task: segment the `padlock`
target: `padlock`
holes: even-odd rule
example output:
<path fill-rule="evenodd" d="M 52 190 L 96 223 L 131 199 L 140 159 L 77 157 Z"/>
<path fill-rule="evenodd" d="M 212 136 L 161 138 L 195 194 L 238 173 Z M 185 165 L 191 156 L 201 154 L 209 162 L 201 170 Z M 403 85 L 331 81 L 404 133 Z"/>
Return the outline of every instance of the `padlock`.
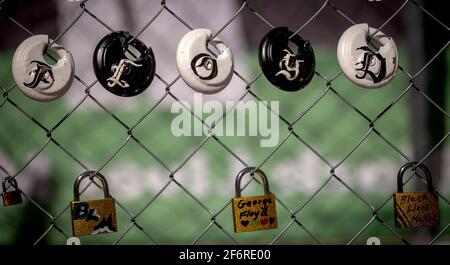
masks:
<path fill-rule="evenodd" d="M 73 236 L 96 235 L 96 234 L 116 232 L 117 228 L 115 204 L 115 200 L 110 196 L 107 182 L 103 175 L 99 173 L 93 175 L 95 171 L 86 171 L 77 178 L 74 185 L 74 201 L 70 202 Z M 81 181 L 85 178 L 98 178 L 101 182 L 104 193 L 104 199 L 85 201 L 80 201 L 79 194 L 79 188 Z"/>
<path fill-rule="evenodd" d="M 146 46 L 142 41 L 134 37 L 127 32 L 121 31 L 117 31 L 109 34 L 102 38 L 95 48 L 93 58 L 93 66 L 95 74 L 100 84 L 110 92 L 119 96 L 128 97 L 137 95 L 143 92 L 151 83 L 154 77 L 156 64 L 152 48 Z"/>
<path fill-rule="evenodd" d="M 22 203 L 22 197 L 16 181 L 14 177 L 9 176 L 5 178 L 4 178 L 2 182 L 2 186 L 3 190 L 2 195 L 4 207 L 6 207 Z M 7 181 L 9 182 L 14 189 L 15 190 L 9 191 L 7 191 L 6 183 Z"/>
<path fill-rule="evenodd" d="M 381 240 L 377 237 L 369 237 L 366 242 L 366 245 L 381 245 Z"/>
<path fill-rule="evenodd" d="M 398 192 L 393 194 L 394 205 L 395 223 L 397 228 L 414 227 L 425 227 L 438 226 L 440 222 L 438 199 L 438 196 L 432 184 L 432 178 L 429 169 L 423 164 L 419 165 L 415 162 L 411 162 L 404 165 L 398 172 L 397 180 Z M 424 173 L 426 177 L 428 191 L 424 192 L 403 192 L 403 176 L 407 169 L 414 168 L 414 167 L 417 165 L 416 169 L 421 169 Z"/>
<path fill-rule="evenodd" d="M 77 237 L 71 237 L 67 239 L 66 244 L 67 245 L 81 245 L 81 242 L 79 238 Z"/>
<path fill-rule="evenodd" d="M 337 55 L 338 61 L 343 72 L 351 81 L 360 86 L 367 88 L 378 88 L 383 86 L 390 82 L 395 75 L 398 67 L 398 53 L 396 45 L 392 37 L 386 35 L 382 32 L 363 23 L 354 25 L 347 29 L 342 35 L 339 40 L 337 50 Z"/>
<path fill-rule="evenodd" d="M 45 35 L 35 35 L 28 38 L 19 45 L 14 54 L 12 61 L 12 73 L 16 84 L 23 93 L 28 97 L 37 101 L 51 101 L 63 96 L 69 89 L 73 81 L 75 71 L 74 62 L 71 53 L 66 50 L 62 47 L 54 42 Z M 55 65 L 49 65 L 43 57 L 44 52 L 49 50 L 54 51 L 59 58 Z M 48 46 L 50 42 L 52 45 Z"/>
<path fill-rule="evenodd" d="M 274 194 L 270 192 L 269 185 L 267 177 L 262 170 L 251 167 L 247 167 L 239 172 L 235 181 L 235 198 L 232 199 L 232 206 L 234 229 L 235 232 L 244 232 L 273 229 L 277 227 L 276 199 Z M 242 177 L 246 174 L 254 172 L 262 179 L 265 194 L 261 196 L 241 197 L 241 185 Z"/>
<path fill-rule="evenodd" d="M 280 27 L 273 29 L 266 34 L 262 40 L 259 47 L 259 64 L 266 78 L 274 85 L 285 91 L 297 91 L 305 87 L 312 79 L 314 75 L 315 65 L 315 55 L 309 41 L 303 39 L 297 34 L 293 35 L 293 32 L 289 31 L 287 27 Z M 290 44 L 295 46 L 294 50 L 290 49 Z"/>
<path fill-rule="evenodd" d="M 233 76 L 234 64 L 233 55 L 231 49 L 224 44 L 219 38 L 209 39 L 213 36 L 210 29 L 195 29 L 185 34 L 180 41 L 177 48 L 176 57 L 178 70 L 183 80 L 195 91 L 206 94 L 213 94 L 222 91 L 230 82 Z M 218 50 L 220 54 L 216 58 L 208 49 L 208 43 Z"/>

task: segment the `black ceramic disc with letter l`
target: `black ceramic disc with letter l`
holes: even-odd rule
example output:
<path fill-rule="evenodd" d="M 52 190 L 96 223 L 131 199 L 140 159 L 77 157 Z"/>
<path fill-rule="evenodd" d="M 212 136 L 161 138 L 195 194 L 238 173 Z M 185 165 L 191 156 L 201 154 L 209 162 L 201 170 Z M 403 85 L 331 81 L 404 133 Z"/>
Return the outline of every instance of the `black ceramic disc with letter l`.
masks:
<path fill-rule="evenodd" d="M 293 32 L 289 31 L 287 27 L 281 27 L 273 29 L 266 34 L 260 43 L 259 52 L 259 63 L 262 70 L 267 79 L 274 85 L 285 91 L 296 91 L 301 89 L 307 85 L 312 79 L 314 75 L 315 63 L 315 59 L 314 52 L 309 42 L 303 39 L 297 34 L 290 39 L 288 38 L 293 35 Z"/>
<path fill-rule="evenodd" d="M 121 31 L 113 32 L 104 37 L 97 45 L 94 52 L 93 61 L 94 72 L 101 85 L 112 93 L 119 96 L 128 97 L 137 95 L 143 92 L 151 83 L 155 74 L 155 58 L 152 49 L 146 46 L 143 42 L 136 38 L 133 41 L 133 36 L 127 32 Z M 135 59 L 131 59 L 134 55 Z"/>

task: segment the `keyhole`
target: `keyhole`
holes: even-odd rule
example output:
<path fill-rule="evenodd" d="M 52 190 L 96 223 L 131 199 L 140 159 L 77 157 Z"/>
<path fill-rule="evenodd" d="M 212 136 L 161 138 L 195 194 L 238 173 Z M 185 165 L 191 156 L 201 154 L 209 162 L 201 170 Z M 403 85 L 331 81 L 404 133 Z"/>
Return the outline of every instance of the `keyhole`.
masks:
<path fill-rule="evenodd" d="M 207 70 L 211 70 L 213 66 L 212 60 L 211 59 L 207 59 L 205 62 L 204 66 Z"/>

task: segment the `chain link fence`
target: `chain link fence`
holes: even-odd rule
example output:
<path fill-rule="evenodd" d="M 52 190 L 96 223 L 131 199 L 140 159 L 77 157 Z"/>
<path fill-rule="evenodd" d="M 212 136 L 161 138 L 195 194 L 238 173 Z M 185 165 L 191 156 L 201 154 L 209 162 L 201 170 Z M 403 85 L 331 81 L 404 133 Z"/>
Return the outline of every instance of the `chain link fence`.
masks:
<path fill-rule="evenodd" d="M 378 125 L 409 94 L 422 98 L 443 116 L 447 125 L 449 117 L 445 107 L 435 102 L 416 82 L 438 57 L 444 56 L 450 41 L 448 26 L 430 12 L 420 2 L 406 0 L 380 25 L 374 25 L 379 31 L 384 29 L 404 12 L 406 7 L 415 9 L 430 19 L 447 34 L 446 43 L 415 72 L 410 72 L 401 58 L 397 78 L 402 79 L 404 85 L 388 103 L 385 97 L 375 116 L 366 113 L 357 98 L 349 96 L 340 86 L 346 82 L 340 70 L 323 72 L 319 62 L 314 80 L 315 97 L 308 97 L 308 103 L 296 116 L 274 113 L 279 118 L 283 135 L 275 148 L 259 149 L 258 160 L 245 157 L 223 137 L 215 135 L 213 126 L 191 110 L 187 109 L 197 121 L 210 130 L 209 134 L 183 154 L 183 161 L 176 166 L 153 150 L 165 139 L 157 139 L 149 146 L 144 134 L 136 132 L 141 124 L 159 115 L 158 110 L 163 101 L 179 101 L 184 100 L 171 88 L 177 83 L 182 83 L 179 75 L 169 80 L 157 67 L 155 80 L 149 89 L 160 89 L 161 93 L 149 107 L 146 103 L 145 111 L 136 119 L 130 119 L 125 115 L 118 115 L 93 92 L 98 81 L 90 82 L 79 76 L 75 76 L 74 87 L 84 90 L 84 94 L 70 110 L 57 114 L 60 118 L 54 123 L 31 111 L 25 100 L 20 101 L 15 93 L 18 89 L 14 83 L 1 85 L 3 97 L 0 104 L 0 110 L 22 114 L 23 131 L 32 128 L 43 140 L 35 152 L 13 172 L 5 166 L 12 177 L 17 178 L 20 187 L 20 178 L 30 165 L 38 160 L 45 149 L 58 150 L 59 159 L 69 160 L 78 171 L 91 170 L 103 173 L 130 144 L 140 150 L 140 156 L 165 170 L 165 179 L 155 191 L 145 197 L 145 202 L 135 203 L 123 202 L 113 189 L 112 196 L 116 198 L 119 221 L 119 233 L 103 236 L 103 240 L 91 242 L 108 244 L 134 243 L 127 236 L 139 234 L 139 243 L 177 243 L 177 235 L 172 235 L 171 239 L 161 241 L 158 235 L 165 230 L 169 233 L 169 227 L 164 226 L 164 220 L 153 219 L 156 224 L 149 227 L 145 219 L 150 215 L 157 212 L 158 206 L 152 207 L 162 196 L 164 200 L 171 200 L 171 195 L 164 197 L 170 187 L 176 187 L 184 194 L 178 203 L 192 203 L 197 210 L 191 213 L 174 208 L 171 217 L 182 223 L 184 216 L 190 215 L 189 222 L 198 222 L 201 227 L 190 240 L 191 244 L 212 243 L 269 243 L 299 243 L 324 244 L 342 241 L 324 240 L 317 229 L 311 229 L 312 224 L 302 220 L 305 209 L 316 218 L 324 218 L 320 211 L 327 205 L 314 202 L 316 198 L 327 193 L 327 186 L 332 182 L 358 202 L 347 203 L 342 209 L 348 209 L 350 217 L 344 221 L 350 224 L 336 223 L 337 216 L 330 219 L 325 229 L 341 230 L 353 226 L 352 236 L 342 243 L 352 244 L 365 242 L 366 230 L 374 224 L 381 225 L 384 234 L 388 234 L 392 243 L 414 243 L 407 237 L 409 233 L 393 228 L 392 192 L 397 188 L 391 186 L 384 187 L 383 198 L 373 199 L 350 183 L 344 172 L 338 170 L 368 139 L 373 137 L 401 159 L 399 165 L 415 160 L 404 151 L 405 147 L 391 140 Z M 199 151 L 212 145 L 234 158 L 241 167 L 254 166 L 270 172 L 269 182 L 277 182 L 277 172 L 272 170 L 270 162 L 284 146 L 289 145 L 294 149 L 302 148 L 323 162 L 320 167 L 328 172 L 318 185 L 301 196 L 295 194 L 286 201 L 281 188 L 275 189 L 280 222 L 278 229 L 261 236 L 233 234 L 232 227 L 230 196 L 212 204 L 197 195 L 197 191 L 178 178 L 183 169 L 195 158 Z M 365 124 L 365 129 L 351 145 L 345 145 L 344 155 L 337 160 L 332 160 L 298 132 L 307 129 L 302 122 L 313 111 L 324 106 L 325 97 L 338 102 L 347 115 L 357 115 Z M 108 122 L 120 127 L 119 132 L 103 137 L 114 140 L 104 159 L 95 166 L 79 152 L 74 152 L 71 147 L 84 140 L 63 127 L 71 117 L 83 111 L 87 101 L 96 105 L 103 113 L 97 117 L 100 125 L 90 124 L 82 130 L 87 134 L 103 123 L 102 119 L 108 116 Z M 71 237 L 69 212 L 68 201 L 61 202 L 56 208 L 21 190 L 35 214 L 45 218 L 45 231 L 33 231 L 40 234 L 33 240 L 35 245 L 42 243 L 47 236 L 56 234 L 60 241 Z M 111 32 L 118 30 L 90 9 L 91 0 L 73 3 L 79 6 L 79 12 L 73 15 L 73 20 L 55 36 L 50 36 L 57 44 L 84 17 L 92 17 L 91 27 L 100 27 Z M 158 18 L 163 15 L 172 17 L 187 31 L 195 28 L 172 8 L 172 0 L 161 1 L 159 9 L 148 15 L 147 23 L 140 25 L 138 32 L 130 32 L 138 38 L 151 26 L 158 27 Z M 262 23 L 267 31 L 276 26 L 255 8 L 253 1 L 242 1 L 239 7 L 212 35 L 220 37 L 239 16 L 253 16 Z M 254 87 L 264 79 L 261 70 L 250 78 L 236 70 L 233 79 L 241 82 L 241 95 L 234 100 L 241 101 L 245 98 L 262 102 L 272 112 L 262 93 Z M 347 22 L 348 26 L 358 23 L 334 1 L 325 0 L 306 21 L 293 31 L 300 34 L 318 20 L 324 12 L 332 12 Z M 449 217 L 446 213 L 441 215 L 441 225 L 425 243 L 437 244 L 447 236 L 450 223 Z M 447 127 L 446 132 L 418 162 L 423 163 L 439 148 L 443 148 L 450 131 Z M 29 36 L 36 35 L 19 21 L 0 10 L 1 14 L 18 30 Z M 362 204 L 363 224 L 351 224 L 351 208 L 353 204 Z M 441 185 L 436 184 L 442 213 L 448 211 L 449 197 L 443 193 Z M 153 134 L 161 138 L 165 136 L 156 132 L 168 124 L 153 125 L 153 131 L 147 132 L 148 138 Z M 82 192 L 97 187 L 101 190 L 101 186 L 95 180 L 86 184 Z M 72 183 L 66 182 L 64 198 L 70 198 Z M 71 143 L 60 140 L 60 135 L 66 133 L 72 135 Z M 219 172 L 222 162 L 219 158 L 211 162 Z M 224 123 L 229 111 L 213 124 Z M 252 176 L 243 188 L 258 182 Z M 328 123 L 323 129 L 332 131 L 333 123 Z M 395 126 L 396 121 L 387 119 L 384 123 Z M 412 180 L 415 173 L 404 179 L 406 184 Z M 9 150 L 14 153 L 20 143 L 16 143 Z M 331 206 L 334 199 L 333 194 L 327 194 Z M 333 141 L 340 141 L 339 137 L 329 134 Z M 283 241 L 285 234 L 291 234 L 289 241 Z M 352 124 L 346 124 L 346 130 L 352 130 Z M 224 183 L 233 189 L 233 182 Z M 100 143 L 103 136 L 95 135 Z M 208 239 L 210 232 L 216 236 Z M 392 179 L 398 173 L 393 170 Z M 45 108 L 45 104 L 40 104 L 39 108 Z M 14 229 L 14 225 L 9 225 L 8 229 Z M 10 209 L 2 209 L 2 214 Z M 192 172 L 191 177 L 199 172 Z M 426 181 L 419 175 L 419 180 Z M 0 8 L 5 4 L 1 1 Z M 333 115 L 333 109 L 328 114 Z"/>

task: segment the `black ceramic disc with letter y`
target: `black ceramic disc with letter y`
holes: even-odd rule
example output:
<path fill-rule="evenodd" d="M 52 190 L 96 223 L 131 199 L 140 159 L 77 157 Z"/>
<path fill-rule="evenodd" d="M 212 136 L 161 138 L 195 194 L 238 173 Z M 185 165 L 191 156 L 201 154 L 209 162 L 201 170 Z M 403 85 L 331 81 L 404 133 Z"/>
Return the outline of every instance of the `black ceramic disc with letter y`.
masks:
<path fill-rule="evenodd" d="M 290 38 L 294 34 L 285 27 L 280 27 L 273 29 L 266 34 L 260 43 L 259 52 L 259 61 L 261 69 L 268 80 L 274 85 L 285 91 L 296 91 L 306 86 L 312 79 L 314 75 L 315 61 L 314 52 L 309 42 L 303 39 L 297 34 Z M 294 49 L 290 48 L 295 45 Z"/>

